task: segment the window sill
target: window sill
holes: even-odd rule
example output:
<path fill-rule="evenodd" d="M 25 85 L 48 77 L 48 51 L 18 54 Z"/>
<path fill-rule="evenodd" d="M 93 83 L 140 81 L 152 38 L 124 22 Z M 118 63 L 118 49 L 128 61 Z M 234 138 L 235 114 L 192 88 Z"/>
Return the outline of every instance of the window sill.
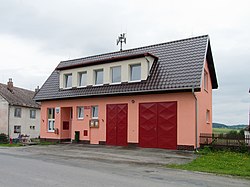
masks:
<path fill-rule="evenodd" d="M 64 87 L 63 90 L 68 90 L 73 88 L 71 87 L 66 87 L 68 88 Z"/>
<path fill-rule="evenodd" d="M 81 121 L 85 119 L 83 118 L 77 118 L 77 120 L 81 120 Z"/>
<path fill-rule="evenodd" d="M 117 85 L 122 83 L 120 82 L 113 82 L 115 83 L 110 83 L 110 85 Z"/>
<path fill-rule="evenodd" d="M 95 86 L 103 86 L 103 84 L 95 84 L 97 85 L 92 85 Z"/>
<path fill-rule="evenodd" d="M 141 82 L 143 80 L 135 80 L 131 81 L 128 81 L 128 83 L 132 83 Z"/>

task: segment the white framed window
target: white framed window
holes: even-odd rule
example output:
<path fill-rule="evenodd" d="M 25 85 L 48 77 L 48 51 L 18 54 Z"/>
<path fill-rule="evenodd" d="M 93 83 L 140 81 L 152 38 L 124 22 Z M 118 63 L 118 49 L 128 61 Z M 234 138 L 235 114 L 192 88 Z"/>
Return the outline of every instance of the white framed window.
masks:
<path fill-rule="evenodd" d="M 206 123 L 210 123 L 210 110 L 206 110 Z"/>
<path fill-rule="evenodd" d="M 64 87 L 67 88 L 71 88 L 72 86 L 72 74 L 65 74 L 64 77 Z"/>
<path fill-rule="evenodd" d="M 54 132 L 55 126 L 55 108 L 48 108 L 48 132 Z"/>
<path fill-rule="evenodd" d="M 79 119 L 83 119 L 84 117 L 84 107 L 80 106 L 78 107 L 77 108 L 77 118 Z"/>
<path fill-rule="evenodd" d="M 84 72 L 79 72 L 78 75 L 79 81 L 78 82 L 78 86 L 83 87 L 83 86 L 87 86 L 87 72 L 86 71 Z"/>
<path fill-rule="evenodd" d="M 94 80 L 95 78 L 94 82 L 95 80 L 95 85 L 102 85 L 103 83 L 103 69 L 98 69 L 100 70 L 94 70 L 94 77 L 95 75 Z"/>
<path fill-rule="evenodd" d="M 21 117 L 21 108 L 15 108 L 14 111 L 14 117 L 22 118 Z"/>
<path fill-rule="evenodd" d="M 120 83 L 121 81 L 121 66 L 117 66 L 115 67 L 111 67 L 111 83 Z"/>
<path fill-rule="evenodd" d="M 35 119 L 36 117 L 36 110 L 30 110 L 30 117 L 31 119 Z"/>
<path fill-rule="evenodd" d="M 98 106 L 92 106 L 91 109 L 91 116 L 93 119 L 97 119 L 98 117 Z"/>
<path fill-rule="evenodd" d="M 14 133 L 21 133 L 21 126 L 19 125 L 15 125 L 14 128 Z"/>
<path fill-rule="evenodd" d="M 206 70 L 204 72 L 204 88 L 207 92 L 208 88 L 208 74 Z"/>
<path fill-rule="evenodd" d="M 132 64 L 134 65 L 130 65 L 130 81 L 137 81 L 141 80 L 141 64 Z"/>

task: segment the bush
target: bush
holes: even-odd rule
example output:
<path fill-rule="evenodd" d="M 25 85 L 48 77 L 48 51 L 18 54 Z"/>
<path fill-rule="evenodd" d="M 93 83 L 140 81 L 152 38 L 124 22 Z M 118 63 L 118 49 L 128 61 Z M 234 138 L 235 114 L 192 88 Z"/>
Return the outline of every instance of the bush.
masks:
<path fill-rule="evenodd" d="M 5 143 L 9 143 L 8 138 L 8 136 L 6 134 L 2 133 L 0 135 L 0 143 L 3 143 L 1 144 Z"/>

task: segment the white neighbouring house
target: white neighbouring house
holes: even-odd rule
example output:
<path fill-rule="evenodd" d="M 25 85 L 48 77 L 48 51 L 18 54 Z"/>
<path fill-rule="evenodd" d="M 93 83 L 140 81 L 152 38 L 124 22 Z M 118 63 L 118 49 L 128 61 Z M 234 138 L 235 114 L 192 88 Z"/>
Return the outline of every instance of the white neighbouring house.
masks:
<path fill-rule="evenodd" d="M 40 105 L 33 100 L 35 93 L 36 92 L 16 87 L 13 86 L 12 78 L 11 80 L 10 78 L 7 84 L 8 85 L 0 83 L 0 133 L 6 134 L 11 138 L 17 138 L 19 134 L 27 135 L 31 138 L 35 138 L 39 137 L 40 133 Z"/>

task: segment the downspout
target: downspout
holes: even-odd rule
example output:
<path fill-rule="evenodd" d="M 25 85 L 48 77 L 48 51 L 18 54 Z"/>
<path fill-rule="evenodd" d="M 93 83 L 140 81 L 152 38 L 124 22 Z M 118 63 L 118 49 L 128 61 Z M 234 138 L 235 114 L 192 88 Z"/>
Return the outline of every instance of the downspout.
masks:
<path fill-rule="evenodd" d="M 10 120 L 10 104 L 8 104 L 8 137 L 10 142 L 10 124 L 9 126 Z"/>
<path fill-rule="evenodd" d="M 198 149 L 198 105 L 197 98 L 194 91 L 194 86 L 192 86 L 192 93 L 195 99 L 195 150 L 197 153 Z"/>

